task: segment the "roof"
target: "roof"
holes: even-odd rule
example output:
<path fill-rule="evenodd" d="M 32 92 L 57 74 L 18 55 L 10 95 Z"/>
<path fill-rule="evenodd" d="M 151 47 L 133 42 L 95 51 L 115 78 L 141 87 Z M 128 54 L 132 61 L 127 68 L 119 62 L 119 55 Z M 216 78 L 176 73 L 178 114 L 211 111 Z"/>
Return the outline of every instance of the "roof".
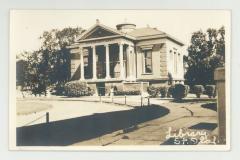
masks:
<path fill-rule="evenodd" d="M 184 43 L 174 37 L 173 37 L 170 35 L 157 29 L 157 28 L 146 27 L 144 28 L 137 28 L 134 30 L 128 33 L 127 34 L 131 36 L 136 38 L 136 40 L 145 40 L 155 38 L 167 38 L 181 45 L 184 45 Z"/>
<path fill-rule="evenodd" d="M 166 35 L 166 33 L 158 30 L 155 28 L 146 27 L 144 28 L 138 28 L 128 33 L 130 35 L 137 38 L 149 36 L 158 35 Z"/>
<path fill-rule="evenodd" d="M 147 27 L 141 28 L 137 28 L 130 32 L 126 33 L 124 33 L 118 30 L 104 25 L 99 23 L 97 23 L 86 31 L 79 37 L 78 36 L 77 42 L 84 41 L 86 41 L 85 38 L 90 34 L 98 27 L 104 28 L 106 30 L 112 33 L 114 33 L 119 36 L 121 36 L 134 40 L 145 40 L 155 38 L 167 38 L 174 41 L 179 44 L 182 45 L 183 45 L 183 43 L 175 38 L 171 36 L 166 33 L 161 31 L 156 28 Z M 88 41 L 92 39 L 88 39 L 87 41 Z M 121 23 L 120 25 L 122 25 Z M 95 39 L 97 39 L 96 37 Z"/>

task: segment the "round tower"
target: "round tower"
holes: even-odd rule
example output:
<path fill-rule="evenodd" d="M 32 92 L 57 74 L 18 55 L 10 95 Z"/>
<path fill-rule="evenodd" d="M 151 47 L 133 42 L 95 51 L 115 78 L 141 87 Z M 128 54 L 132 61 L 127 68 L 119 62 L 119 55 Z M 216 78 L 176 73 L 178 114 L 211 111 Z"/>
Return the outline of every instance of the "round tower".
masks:
<path fill-rule="evenodd" d="M 136 29 L 136 25 L 131 23 L 123 23 L 116 25 L 117 30 L 122 31 L 120 32 L 126 33 L 130 32 Z"/>

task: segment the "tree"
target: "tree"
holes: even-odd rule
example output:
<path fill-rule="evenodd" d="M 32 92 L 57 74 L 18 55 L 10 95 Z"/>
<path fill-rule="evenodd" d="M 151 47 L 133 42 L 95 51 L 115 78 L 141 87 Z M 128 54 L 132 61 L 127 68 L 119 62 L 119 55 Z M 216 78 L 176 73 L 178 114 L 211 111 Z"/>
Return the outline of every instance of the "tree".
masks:
<path fill-rule="evenodd" d="M 85 31 L 81 28 L 76 27 L 78 28 L 65 28 L 62 30 L 53 29 L 50 31 L 46 31 L 40 36 L 40 40 L 41 40 L 43 45 L 42 45 L 41 49 L 45 54 L 46 58 L 49 62 L 49 79 L 51 83 L 60 83 L 68 81 L 70 77 L 70 56 L 69 49 L 66 47 L 74 43 L 77 37 L 83 33 Z"/>
<path fill-rule="evenodd" d="M 61 30 L 53 29 L 49 31 L 45 31 L 40 37 L 41 42 L 42 40 L 42 45 L 39 50 L 31 52 L 24 52 L 17 57 L 20 59 L 24 65 L 24 72 L 21 74 L 25 75 L 20 77 L 24 80 L 24 87 L 29 87 L 33 94 L 37 94 L 46 93 L 46 88 L 51 85 L 57 83 L 64 83 L 69 80 L 70 74 L 70 53 L 67 47 L 68 46 L 73 43 L 76 39 L 84 30 L 81 28 L 75 27 L 77 28 L 65 28 Z"/>
<path fill-rule="evenodd" d="M 214 84 L 214 70 L 218 67 L 222 67 L 224 66 L 225 58 L 225 31 L 224 27 L 222 27 L 218 30 L 214 29 L 208 29 L 206 33 L 202 32 L 201 30 L 193 33 L 191 39 L 191 44 L 188 48 L 188 56 L 184 56 L 184 63 L 186 63 L 188 68 L 186 74 L 185 73 L 185 78 L 187 82 L 190 86 L 197 85 L 201 85 Z"/>

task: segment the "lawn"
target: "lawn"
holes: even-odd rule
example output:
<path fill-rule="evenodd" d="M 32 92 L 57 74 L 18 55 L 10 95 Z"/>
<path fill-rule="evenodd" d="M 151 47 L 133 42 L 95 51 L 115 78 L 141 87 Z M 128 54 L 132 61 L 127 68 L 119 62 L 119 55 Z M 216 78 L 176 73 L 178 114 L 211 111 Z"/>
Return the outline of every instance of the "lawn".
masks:
<path fill-rule="evenodd" d="M 18 101 L 16 105 L 17 107 L 17 115 L 26 115 L 39 112 L 45 110 L 46 110 L 52 107 L 52 105 L 39 102 L 32 102 Z"/>

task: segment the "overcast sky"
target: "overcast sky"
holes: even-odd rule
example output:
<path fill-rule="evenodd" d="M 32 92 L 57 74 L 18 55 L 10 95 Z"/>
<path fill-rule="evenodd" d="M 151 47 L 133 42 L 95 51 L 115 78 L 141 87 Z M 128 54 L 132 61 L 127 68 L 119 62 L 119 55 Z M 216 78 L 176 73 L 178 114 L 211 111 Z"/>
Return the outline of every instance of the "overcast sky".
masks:
<path fill-rule="evenodd" d="M 78 26 L 87 29 L 95 24 L 97 19 L 99 19 L 101 23 L 110 27 L 115 28 L 116 25 L 125 21 L 136 24 L 137 27 L 145 27 L 148 25 L 151 27 L 156 27 L 160 30 L 165 32 L 180 40 L 185 43 L 185 49 L 189 44 L 192 33 L 201 29 L 204 31 L 208 28 L 220 28 L 221 26 L 225 26 L 226 30 L 230 30 L 230 12 L 226 11 L 218 10 L 213 11 L 209 10 L 138 10 L 81 10 L 77 11 L 71 10 L 57 10 L 53 11 L 47 10 L 24 10 L 18 10 L 11 13 L 10 23 L 11 27 L 10 32 L 10 42 L 11 52 L 18 54 L 24 50 L 29 51 L 35 50 L 39 48 L 41 44 L 38 38 L 44 31 L 55 29 L 61 29 L 65 27 L 76 27 Z"/>

